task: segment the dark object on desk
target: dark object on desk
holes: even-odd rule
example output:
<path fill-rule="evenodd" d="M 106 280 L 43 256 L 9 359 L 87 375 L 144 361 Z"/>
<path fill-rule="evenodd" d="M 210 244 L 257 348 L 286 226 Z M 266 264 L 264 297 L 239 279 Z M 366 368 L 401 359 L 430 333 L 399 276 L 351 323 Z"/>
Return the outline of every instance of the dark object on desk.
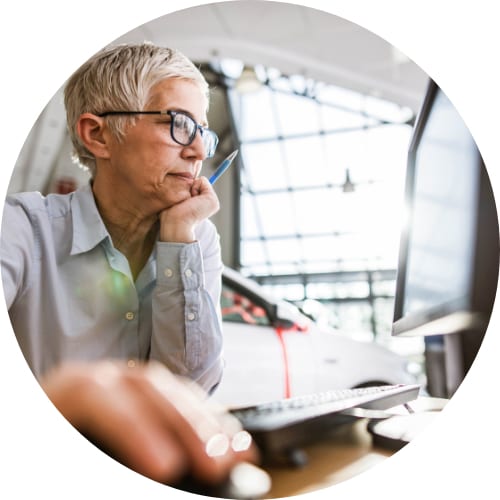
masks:
<path fill-rule="evenodd" d="M 396 415 L 380 421 L 373 420 L 368 424 L 367 429 L 372 435 L 374 445 L 394 451 L 398 451 L 407 444 L 432 421 L 437 412 L 425 412 L 423 413 L 404 415 Z"/>
<path fill-rule="evenodd" d="M 203 483 L 188 476 L 172 487 L 191 493 L 212 497 L 225 498 L 239 500 L 253 500 L 262 498 L 270 491 L 271 485 L 271 481 L 269 475 L 263 470 L 256 466 L 245 462 L 238 464 L 234 467 L 225 481 L 217 485 L 210 485 Z"/>
<path fill-rule="evenodd" d="M 393 415 L 385 419 L 373 419 L 367 424 L 367 429 L 372 436 L 373 444 L 393 451 L 397 451 L 401 449 L 428 426 L 445 406 L 448 400 L 440 398 L 425 397 L 418 400 L 410 405 L 411 413 L 407 415 Z"/>
<path fill-rule="evenodd" d="M 294 462 L 293 458 L 299 447 L 316 441 L 324 437 L 326 433 L 342 425 L 354 422 L 360 418 L 355 415 L 342 413 L 348 409 L 359 407 L 377 410 L 384 410 L 407 402 L 417 398 L 420 387 L 416 385 L 389 385 L 356 389 L 335 390 L 285 399 L 260 405 L 232 410 L 232 414 L 238 418 L 246 430 L 251 433 L 261 452 L 264 460 L 268 462 L 278 461 L 284 459 L 295 465 L 303 465 Z"/>

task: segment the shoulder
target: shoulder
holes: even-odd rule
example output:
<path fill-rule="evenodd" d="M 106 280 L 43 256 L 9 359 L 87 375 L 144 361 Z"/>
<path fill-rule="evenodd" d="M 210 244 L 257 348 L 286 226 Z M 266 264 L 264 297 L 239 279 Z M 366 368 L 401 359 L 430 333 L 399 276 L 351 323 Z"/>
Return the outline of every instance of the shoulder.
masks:
<path fill-rule="evenodd" d="M 20 192 L 22 193 L 11 194 L 6 197 L 5 204 L 6 208 L 18 209 L 23 210 L 27 212 L 32 209 L 39 207 L 43 204 L 44 197 L 41 193 L 37 192 Z"/>
<path fill-rule="evenodd" d="M 54 238 L 55 230 L 61 227 L 70 229 L 71 225 L 66 223 L 71 213 L 71 196 L 52 194 L 45 196 L 38 192 L 25 192 L 9 195 L 5 200 L 2 223 L 2 245 L 5 249 L 17 247 L 27 249 L 34 248 L 39 255 L 42 241 L 50 241 Z"/>
<path fill-rule="evenodd" d="M 4 206 L 2 224 L 2 232 L 5 237 L 5 233 L 17 233 L 25 227 L 33 225 L 33 213 L 41 210 L 43 206 L 44 202 L 43 196 L 37 192 L 26 192 L 7 196 Z"/>
<path fill-rule="evenodd" d="M 7 216 L 32 219 L 43 214 L 49 218 L 64 216 L 70 209 L 72 194 L 66 195 L 50 194 L 45 196 L 38 192 L 25 192 L 8 195 L 5 204 L 5 211 Z"/>

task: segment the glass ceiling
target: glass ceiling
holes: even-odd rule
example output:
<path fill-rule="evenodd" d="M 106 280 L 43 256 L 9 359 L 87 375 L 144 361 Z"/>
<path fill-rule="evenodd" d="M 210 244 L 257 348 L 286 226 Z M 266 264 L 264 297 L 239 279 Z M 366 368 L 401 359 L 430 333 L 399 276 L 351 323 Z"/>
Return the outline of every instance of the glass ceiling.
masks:
<path fill-rule="evenodd" d="M 330 85 L 315 84 L 313 89 L 305 78 L 296 76 L 292 78 L 281 77 L 271 80 L 257 92 L 245 94 L 230 89 L 230 101 L 240 143 L 241 163 L 241 271 L 247 275 L 303 274 L 321 272 L 370 270 L 383 268 L 395 269 L 402 218 L 402 200 L 406 157 L 411 128 L 407 123 L 412 117 L 411 111 L 387 102 Z M 354 186 L 353 192 L 343 192 L 347 173 Z"/>

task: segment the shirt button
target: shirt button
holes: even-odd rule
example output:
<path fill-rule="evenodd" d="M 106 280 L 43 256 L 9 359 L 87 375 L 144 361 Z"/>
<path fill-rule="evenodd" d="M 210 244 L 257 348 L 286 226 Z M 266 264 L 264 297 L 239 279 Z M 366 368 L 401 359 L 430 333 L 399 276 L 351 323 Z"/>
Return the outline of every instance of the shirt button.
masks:
<path fill-rule="evenodd" d="M 190 269 L 187 269 L 185 272 L 185 274 L 188 278 L 192 276 L 193 273 L 192 272 Z"/>
<path fill-rule="evenodd" d="M 164 271 L 164 275 L 168 278 L 172 277 L 173 276 L 173 272 L 172 269 L 168 268 L 167 267 Z"/>
<path fill-rule="evenodd" d="M 134 313 L 129 311 L 130 312 L 127 312 L 125 316 L 128 321 L 133 320 L 135 316 Z"/>
<path fill-rule="evenodd" d="M 194 313 L 190 312 L 189 314 L 188 312 L 187 318 L 189 321 L 193 321 L 195 319 L 196 315 Z"/>

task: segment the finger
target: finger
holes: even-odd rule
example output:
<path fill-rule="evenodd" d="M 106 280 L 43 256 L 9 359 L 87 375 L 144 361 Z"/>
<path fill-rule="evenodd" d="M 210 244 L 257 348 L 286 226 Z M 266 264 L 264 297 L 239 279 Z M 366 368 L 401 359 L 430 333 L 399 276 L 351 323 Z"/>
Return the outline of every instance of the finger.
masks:
<path fill-rule="evenodd" d="M 188 457 L 176 436 L 163 421 L 155 417 L 155 408 L 137 392 L 137 384 L 129 382 L 131 371 L 122 363 L 99 362 L 93 365 L 79 364 L 64 365 L 46 376 L 42 382 L 42 386 L 51 400 L 65 418 L 86 437 L 104 451 L 125 465 L 144 475 L 156 480 L 174 480 L 181 477 L 188 469 L 189 461 Z"/>
<path fill-rule="evenodd" d="M 132 400 L 127 409 L 127 413 L 117 412 L 116 404 L 108 412 L 102 405 L 100 408 L 99 421 L 93 422 L 87 437 L 105 452 L 124 465 L 143 475 L 155 480 L 168 483 L 176 481 L 185 475 L 189 470 L 189 457 L 174 433 L 160 420 L 154 416 L 154 408 L 149 408 L 141 402 L 139 408 L 135 408 Z"/>
<path fill-rule="evenodd" d="M 179 478 L 187 472 L 190 463 L 183 447 L 169 426 L 156 414 L 156 405 L 138 390 L 137 375 L 126 369 L 113 374 L 101 371 L 97 374 L 99 382 L 90 386 L 81 393 L 82 410 L 86 412 L 87 419 L 79 425 L 83 433 L 92 441 L 115 459 L 139 473 L 159 481 L 171 481 Z"/>
<path fill-rule="evenodd" d="M 192 197 L 197 196 L 201 194 L 201 190 L 199 184 L 197 183 L 193 183 L 193 184 L 191 187 L 191 195 Z"/>
<path fill-rule="evenodd" d="M 205 179 L 207 178 L 202 176 L 195 179 L 191 187 L 191 192 L 192 196 L 195 196 L 204 193 L 210 192 L 211 190 L 211 186 L 207 179 Z"/>
<path fill-rule="evenodd" d="M 234 463 L 241 460 L 256 461 L 256 452 L 249 435 L 243 432 L 238 422 L 227 414 L 217 412 L 212 408 L 193 391 L 186 390 L 186 386 L 177 380 L 171 382 L 172 375 L 161 370 L 152 369 L 149 375 L 152 382 L 151 388 L 157 392 L 159 397 L 153 398 L 158 404 L 158 410 L 163 414 L 165 419 L 175 423 L 173 430 L 189 457 L 193 474 L 207 481 L 215 482 L 220 480 L 227 474 Z"/>
<path fill-rule="evenodd" d="M 213 193 L 215 196 L 215 192 L 212 185 L 209 181 L 206 176 L 201 176 L 197 178 L 193 184 L 193 186 L 197 186 L 196 187 L 199 192 Z"/>

